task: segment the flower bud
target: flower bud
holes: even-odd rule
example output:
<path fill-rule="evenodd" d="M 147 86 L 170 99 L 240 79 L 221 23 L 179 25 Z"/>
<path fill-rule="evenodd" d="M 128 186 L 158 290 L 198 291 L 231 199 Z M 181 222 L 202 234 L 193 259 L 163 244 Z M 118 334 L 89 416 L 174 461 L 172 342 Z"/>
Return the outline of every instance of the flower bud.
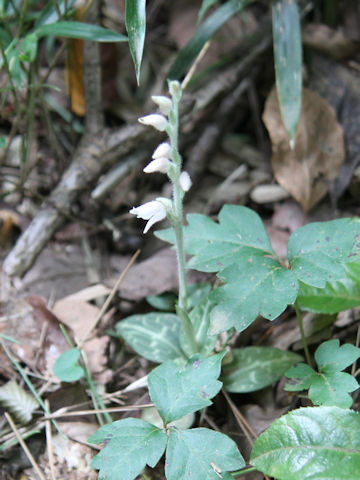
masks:
<path fill-rule="evenodd" d="M 152 156 L 153 159 L 164 157 L 169 159 L 171 156 L 171 147 L 169 143 L 165 142 L 163 142 L 156 148 Z"/>
<path fill-rule="evenodd" d="M 179 101 L 182 95 L 182 91 L 181 86 L 179 82 L 175 80 L 171 80 L 173 81 L 169 81 L 168 85 L 169 87 L 169 91 L 172 97 L 178 101 Z"/>
<path fill-rule="evenodd" d="M 184 171 L 180 174 L 179 181 L 180 186 L 184 192 L 186 192 L 191 188 L 192 182 L 188 172 Z"/>
<path fill-rule="evenodd" d="M 151 126 L 160 131 L 165 131 L 166 127 L 167 127 L 168 123 L 167 119 L 162 115 L 158 114 L 152 114 L 142 117 L 141 116 L 138 120 L 141 124 Z"/>
<path fill-rule="evenodd" d="M 170 163 L 169 159 L 165 157 L 158 157 L 149 163 L 143 170 L 146 173 L 152 173 L 156 172 L 167 173 Z"/>
<path fill-rule="evenodd" d="M 158 105 L 160 110 L 162 114 L 168 116 L 172 108 L 172 100 L 165 96 L 154 96 L 156 95 L 152 96 L 152 100 Z"/>

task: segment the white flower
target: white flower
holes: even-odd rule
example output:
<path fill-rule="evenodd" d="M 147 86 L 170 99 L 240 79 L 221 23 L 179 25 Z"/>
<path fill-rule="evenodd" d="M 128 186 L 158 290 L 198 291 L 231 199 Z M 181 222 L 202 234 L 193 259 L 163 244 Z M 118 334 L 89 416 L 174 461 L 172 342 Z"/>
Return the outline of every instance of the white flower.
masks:
<path fill-rule="evenodd" d="M 153 127 L 160 131 L 165 131 L 166 127 L 168 123 L 167 119 L 162 115 L 158 114 L 152 114 L 145 116 L 138 119 L 139 122 L 144 125 L 148 125 Z"/>
<path fill-rule="evenodd" d="M 165 142 L 163 142 L 156 148 L 152 156 L 153 159 L 164 157 L 170 159 L 171 155 L 171 147 L 169 143 Z"/>
<path fill-rule="evenodd" d="M 179 181 L 180 186 L 184 192 L 187 192 L 190 188 L 192 184 L 192 182 L 188 172 L 184 171 L 180 174 Z"/>
<path fill-rule="evenodd" d="M 146 173 L 152 173 L 156 172 L 167 173 L 170 163 L 169 159 L 165 157 L 159 157 L 157 158 L 156 158 L 147 165 L 143 170 Z"/>
<path fill-rule="evenodd" d="M 152 100 L 158 105 L 160 110 L 162 114 L 167 116 L 170 114 L 172 107 L 172 102 L 168 97 L 164 96 L 158 96 L 154 95 L 153 97 L 152 95 Z"/>
<path fill-rule="evenodd" d="M 141 218 L 148 221 L 144 229 L 143 233 L 145 234 L 151 228 L 153 224 L 162 220 L 166 217 L 166 209 L 164 205 L 159 200 L 155 200 L 146 203 L 138 207 L 135 207 L 130 210 L 130 213 L 137 216 L 137 218 Z"/>

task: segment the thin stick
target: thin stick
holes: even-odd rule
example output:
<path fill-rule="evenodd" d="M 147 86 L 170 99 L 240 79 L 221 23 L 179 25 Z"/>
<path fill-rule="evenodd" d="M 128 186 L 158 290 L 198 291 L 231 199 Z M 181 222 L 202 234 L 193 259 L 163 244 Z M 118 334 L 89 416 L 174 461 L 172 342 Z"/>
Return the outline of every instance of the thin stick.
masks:
<path fill-rule="evenodd" d="M 49 415 L 44 417 L 47 421 L 54 418 L 58 418 L 75 416 L 90 415 L 108 413 L 114 413 L 128 411 L 134 411 L 145 408 L 153 407 L 155 405 L 152 403 L 147 403 L 149 404 L 133 405 L 134 406 L 115 407 L 104 409 L 81 410 L 81 411 L 66 412 L 62 409 Z"/>
<path fill-rule="evenodd" d="M 4 414 L 8 422 L 23 450 L 33 467 L 36 472 L 41 480 L 46 480 L 46 479 L 39 467 L 30 451 L 21 436 L 16 427 L 16 426 L 8 412 L 5 412 Z"/>
<path fill-rule="evenodd" d="M 204 45 L 197 56 L 188 72 L 185 77 L 181 85 L 182 90 L 186 90 L 185 89 L 193 76 L 200 62 L 203 58 L 207 52 L 210 46 L 211 42 L 209 39 Z"/>
<path fill-rule="evenodd" d="M 140 250 L 137 250 L 122 273 L 121 274 L 103 305 L 94 323 L 91 328 L 82 339 L 81 341 L 77 342 L 77 346 L 80 350 L 83 345 L 93 330 L 100 321 L 105 313 L 108 307 L 113 299 L 118 288 L 130 269 L 133 265 L 137 259 L 140 253 Z"/>
<path fill-rule="evenodd" d="M 225 390 L 223 389 L 222 388 L 222 392 L 230 407 L 234 415 L 250 444 L 253 448 L 254 443 L 253 439 L 250 437 L 249 432 L 250 432 L 252 436 L 256 439 L 257 438 L 257 434 L 256 433 L 248 423 L 244 417 L 236 407 Z"/>
<path fill-rule="evenodd" d="M 51 424 L 50 420 L 46 420 L 45 424 L 46 440 L 48 459 L 50 465 L 50 469 L 52 480 L 56 480 L 56 474 L 55 472 L 54 461 L 52 443 L 52 439 Z M 49 406 L 49 401 L 45 399 L 45 404 L 48 410 L 50 411 Z"/>
<path fill-rule="evenodd" d="M 305 333 L 304 328 L 303 321 L 300 310 L 298 304 L 297 300 L 295 303 L 295 307 L 296 315 L 301 335 L 306 359 L 309 366 L 312 367 L 312 364 L 310 355 L 308 347 Z"/>

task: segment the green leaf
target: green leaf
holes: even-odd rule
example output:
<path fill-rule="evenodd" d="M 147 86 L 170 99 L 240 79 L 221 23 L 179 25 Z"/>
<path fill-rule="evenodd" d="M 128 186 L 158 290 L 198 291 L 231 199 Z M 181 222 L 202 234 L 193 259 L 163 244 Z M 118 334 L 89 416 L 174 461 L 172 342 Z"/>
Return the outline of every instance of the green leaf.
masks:
<path fill-rule="evenodd" d="M 32 32 L 39 38 L 46 36 L 58 36 L 62 37 L 96 41 L 99 42 L 121 42 L 129 40 L 126 36 L 120 34 L 99 26 L 73 21 L 60 21 L 55 23 L 42 25 L 38 27 Z"/>
<path fill-rule="evenodd" d="M 302 408 L 291 412 L 277 420 L 262 434 L 257 439 L 251 454 L 250 463 L 263 473 L 279 480 L 358 480 L 360 476 L 360 413 L 335 407 L 314 407 L 312 408 Z"/>
<path fill-rule="evenodd" d="M 300 282 L 300 289 L 297 301 L 301 309 L 311 311 L 317 313 L 327 313 L 332 314 L 340 312 L 347 309 L 353 308 L 360 305 L 360 284 L 350 278 L 346 278 L 335 282 L 327 282 L 324 288 L 318 288 L 307 285 Z"/>
<path fill-rule="evenodd" d="M 221 6 L 203 22 L 188 43 L 179 53 L 170 69 L 168 76 L 169 79 L 178 80 L 188 71 L 191 65 L 205 44 L 218 30 L 224 24 L 234 15 L 251 3 L 254 0 L 229 0 Z"/>
<path fill-rule="evenodd" d="M 345 344 L 341 346 L 340 345 L 339 339 L 332 339 L 321 344 L 317 349 L 315 353 L 315 359 L 319 368 L 322 371 L 341 371 L 353 364 L 356 360 L 360 358 L 360 348 L 357 347 L 351 344 Z"/>
<path fill-rule="evenodd" d="M 166 454 L 166 458 L 165 471 L 167 480 L 219 480 L 219 478 L 226 480 L 230 480 L 233 478 L 227 472 L 239 469 L 245 466 L 245 462 L 240 454 L 236 445 L 230 438 L 223 434 L 204 428 L 199 428 L 188 430 L 179 430 L 171 428 Z"/>
<path fill-rule="evenodd" d="M 191 309 L 195 307 L 207 297 L 210 292 L 211 292 L 212 288 L 210 284 L 206 282 L 202 282 L 204 283 L 192 284 L 188 285 L 188 308 Z"/>
<path fill-rule="evenodd" d="M 146 26 L 146 0 L 126 0 L 126 27 L 128 35 L 130 51 L 132 56 L 135 67 L 137 82 L 139 86 L 140 78 L 140 69 L 143 52 Z"/>
<path fill-rule="evenodd" d="M 268 319 L 272 320 L 282 313 L 288 305 L 293 303 L 296 299 L 298 288 L 298 281 L 293 272 L 283 267 L 277 259 L 261 219 L 255 212 L 245 207 L 233 205 L 226 205 L 220 210 L 218 223 L 203 215 L 193 214 L 187 216 L 188 225 L 184 230 L 184 242 L 186 252 L 194 256 L 189 262 L 187 267 L 207 272 L 222 272 L 217 276 L 228 285 L 216 289 L 209 298 L 218 304 L 211 313 L 211 334 L 219 333 L 234 326 L 241 331 L 251 324 L 259 314 Z M 173 242 L 173 236 L 166 230 L 155 233 L 158 237 L 166 241 Z"/>
<path fill-rule="evenodd" d="M 331 282 L 347 278 L 344 266 L 348 263 L 353 262 L 359 254 L 360 222 L 359 218 L 349 219 L 344 218 L 327 222 L 318 222 L 306 225 L 295 231 L 291 236 L 288 243 L 288 257 L 291 268 L 299 280 L 308 285 L 316 287 L 324 288 L 327 282 Z"/>
<path fill-rule="evenodd" d="M 214 397 L 219 391 L 222 384 L 217 380 L 220 374 L 221 362 L 225 352 L 203 359 L 195 355 L 184 368 L 179 368 L 175 362 L 167 362 L 153 370 L 148 377 L 148 384 L 150 397 L 158 410 L 165 424 L 181 418 L 190 413 L 211 405 L 210 399 Z"/>
<path fill-rule="evenodd" d="M 31 421 L 33 412 L 39 407 L 38 403 L 34 397 L 22 388 L 14 381 L 10 381 L 1 387 L 0 388 L 0 404 L 11 412 L 20 423 L 26 424 Z"/>
<path fill-rule="evenodd" d="M 130 316 L 116 324 L 115 328 L 117 334 L 123 338 L 138 354 L 154 362 L 159 363 L 179 358 L 185 358 L 180 346 L 179 339 L 181 328 L 181 324 L 179 319 L 175 314 L 165 313 L 150 313 Z"/>
<path fill-rule="evenodd" d="M 288 369 L 293 365 L 301 361 L 302 357 L 292 352 L 284 351 L 271 347 L 244 347 L 246 348 L 232 350 L 233 358 L 231 362 L 223 366 L 223 373 L 221 379 L 226 390 L 235 393 L 246 393 L 256 391 L 270 385 L 281 378 Z"/>
<path fill-rule="evenodd" d="M 6 144 L 6 139 L 4 137 L 0 137 L 0 148 L 5 148 Z"/>
<path fill-rule="evenodd" d="M 53 368 L 53 372 L 61 381 L 70 382 L 77 381 L 84 375 L 84 371 L 82 367 L 77 364 L 81 354 L 77 348 L 73 348 L 66 351 L 58 357 L 55 363 Z"/>
<path fill-rule="evenodd" d="M 300 379 L 295 385 L 289 384 L 285 385 L 285 390 L 290 391 L 296 391 L 309 389 L 308 395 L 311 401 L 316 405 L 320 405 L 337 406 L 343 408 L 350 408 L 353 402 L 352 398 L 348 393 L 357 389 L 359 385 L 355 378 L 349 374 L 341 371 L 360 358 L 360 349 L 350 344 L 339 346 L 339 339 L 334 339 L 323 343 L 316 349 L 315 358 L 320 372 L 317 372 L 309 366 L 304 364 L 300 364 L 288 370 L 285 375 L 289 378 Z"/>
<path fill-rule="evenodd" d="M 213 351 L 217 340 L 217 335 L 209 335 L 210 319 L 210 314 L 214 305 L 209 298 L 204 298 L 201 302 L 192 309 L 189 316 L 194 328 L 196 340 L 201 356 L 206 357 Z M 188 353 L 186 346 L 186 339 L 182 330 L 180 333 L 180 340 L 184 350 Z"/>
<path fill-rule="evenodd" d="M 158 310 L 169 312 L 173 312 L 175 310 L 175 306 L 177 299 L 177 297 L 175 293 L 171 292 L 165 292 L 165 293 L 155 296 L 150 296 L 146 297 L 146 301 L 150 304 L 149 305 Z"/>
<path fill-rule="evenodd" d="M 219 0 L 203 0 L 198 16 L 198 21 L 200 22 L 209 8 L 210 8 Z"/>
<path fill-rule="evenodd" d="M 48 2 L 46 6 L 41 11 L 40 15 L 37 16 L 35 24 L 36 27 L 45 24 L 56 23 L 59 19 L 58 10 L 62 16 L 63 16 L 68 14 L 70 9 L 74 4 L 76 0 L 58 0 L 56 9 L 53 2 Z M 74 9 L 72 12 L 74 13 Z"/>
<path fill-rule="evenodd" d="M 274 0 L 272 9 L 273 25 L 273 35 L 276 82 L 281 114 L 286 129 L 291 140 L 295 138 L 301 107 L 302 83 L 302 51 L 300 19 L 296 0 Z"/>
<path fill-rule="evenodd" d="M 100 470 L 99 475 L 99 480 L 117 480 L 121 477 L 122 480 L 132 480 L 137 477 L 146 466 L 154 467 L 160 459 L 165 449 L 167 441 L 167 436 L 165 431 L 159 429 L 153 425 L 140 419 L 132 418 L 126 418 L 102 427 L 89 438 L 88 442 L 95 444 L 105 442 L 106 446 L 93 459 L 90 466 L 95 469 Z"/>
<path fill-rule="evenodd" d="M 291 271 L 285 268 L 276 260 L 267 257 L 265 253 L 261 254 L 254 251 L 254 255 L 244 256 L 235 264 L 225 269 L 217 276 L 227 284 L 215 290 L 210 298 L 218 304 L 211 312 L 211 326 L 210 333 L 218 333 L 229 329 L 234 326 L 238 331 L 242 331 L 246 328 L 256 319 L 259 314 L 270 320 L 274 320 L 286 309 L 287 305 L 295 302 L 297 296 L 298 284 L 296 278 Z"/>

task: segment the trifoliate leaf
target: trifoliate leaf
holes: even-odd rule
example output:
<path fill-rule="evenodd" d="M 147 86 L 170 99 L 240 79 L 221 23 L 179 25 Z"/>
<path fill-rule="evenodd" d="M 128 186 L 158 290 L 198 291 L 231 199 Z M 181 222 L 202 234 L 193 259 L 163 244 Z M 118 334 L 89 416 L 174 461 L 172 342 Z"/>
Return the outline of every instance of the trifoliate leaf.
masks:
<path fill-rule="evenodd" d="M 325 287 L 326 283 L 346 278 L 345 264 L 354 260 L 360 251 L 359 247 L 360 233 L 360 218 L 352 219 L 340 219 L 327 222 L 318 222 L 307 225 L 296 230 L 291 236 L 288 243 L 288 257 L 291 268 L 299 280 L 308 285 L 321 288 Z"/>
<path fill-rule="evenodd" d="M 360 476 L 360 414 L 351 410 L 334 407 L 314 407 L 312 408 L 302 408 L 291 412 L 277 420 L 263 433 L 257 439 L 251 454 L 250 463 L 263 473 L 278 480 L 358 480 Z"/>
<path fill-rule="evenodd" d="M 178 367 L 175 362 L 167 362 L 154 369 L 148 376 L 148 381 L 149 393 L 165 424 L 166 424 L 183 417 L 189 413 L 194 412 L 212 404 L 211 400 L 220 390 L 222 383 L 217 380 L 220 374 L 221 362 L 225 352 L 204 359 L 196 355 L 190 360 L 184 368 Z"/>
<path fill-rule="evenodd" d="M 84 370 L 78 363 L 81 354 L 79 350 L 75 348 L 73 348 L 66 351 L 58 357 L 54 365 L 53 369 L 53 373 L 62 381 L 67 382 L 71 382 L 79 380 L 84 374 Z"/>
<path fill-rule="evenodd" d="M 287 384 L 285 389 L 289 391 L 296 391 L 309 389 L 308 396 L 315 405 L 320 405 L 337 406 L 343 408 L 350 408 L 353 402 L 352 398 L 348 393 L 357 389 L 359 385 L 356 379 L 349 374 L 341 371 L 350 365 L 360 357 L 360 349 L 350 344 L 339 346 L 339 339 L 334 339 L 323 343 L 318 347 L 315 353 L 315 359 L 317 363 L 319 371 L 317 372 L 309 366 L 304 364 L 300 364 L 290 369 L 285 373 L 288 378 L 298 379 L 301 381 L 294 384 Z"/>
<path fill-rule="evenodd" d="M 4 385 L 0 389 L 0 404 L 7 409 L 15 416 L 17 420 L 23 424 L 30 422 L 34 410 L 38 407 L 38 403 L 34 397 L 29 393 L 22 388 L 14 381 L 10 381 Z"/>
<path fill-rule="evenodd" d="M 116 324 L 116 333 L 120 336 L 140 355 L 154 362 L 161 363 L 170 360 L 180 358 L 185 358 L 180 346 L 179 337 L 181 330 L 181 323 L 178 317 L 173 313 L 156 313 L 133 315 L 121 321 Z"/>
<path fill-rule="evenodd" d="M 296 363 L 302 360 L 301 356 L 292 352 L 285 351 L 272 347 L 262 347 L 248 347 L 232 350 L 233 360 L 223 366 L 223 373 L 221 379 L 227 391 L 235 393 L 246 393 L 255 391 L 265 387 L 280 379 L 289 368 Z"/>
<path fill-rule="evenodd" d="M 204 428 L 199 428 L 188 430 L 180 430 L 171 428 L 169 440 L 166 455 L 166 462 L 165 471 L 167 480 L 219 480 L 219 478 L 227 480 L 231 480 L 232 476 L 226 472 L 237 470 L 245 466 L 245 462 L 240 454 L 236 445 L 230 438 L 223 434 Z"/>
<path fill-rule="evenodd" d="M 167 441 L 167 436 L 165 431 L 159 429 L 153 425 L 140 419 L 132 418 L 126 418 L 102 427 L 90 437 L 88 441 L 95 444 L 105 442 L 106 446 L 94 457 L 91 463 L 91 467 L 95 469 L 100 470 L 99 475 L 99 480 L 132 480 L 137 477 L 146 466 L 154 467 L 160 459 L 165 449 Z"/>
<path fill-rule="evenodd" d="M 220 210 L 218 223 L 203 215 L 196 214 L 188 215 L 188 225 L 185 229 L 184 235 L 186 252 L 194 256 L 188 263 L 188 267 L 207 272 L 222 272 L 217 276 L 227 284 L 217 289 L 210 297 L 218 304 L 211 314 L 211 333 L 215 334 L 235 326 L 240 332 L 254 321 L 258 314 L 262 314 L 266 318 L 272 320 L 282 313 L 288 305 L 295 301 L 298 289 L 298 282 L 294 273 L 283 267 L 277 259 L 264 226 L 259 216 L 253 211 L 245 207 L 232 205 L 226 205 Z M 171 242 L 172 238 L 166 231 L 156 233 L 159 237 Z"/>

